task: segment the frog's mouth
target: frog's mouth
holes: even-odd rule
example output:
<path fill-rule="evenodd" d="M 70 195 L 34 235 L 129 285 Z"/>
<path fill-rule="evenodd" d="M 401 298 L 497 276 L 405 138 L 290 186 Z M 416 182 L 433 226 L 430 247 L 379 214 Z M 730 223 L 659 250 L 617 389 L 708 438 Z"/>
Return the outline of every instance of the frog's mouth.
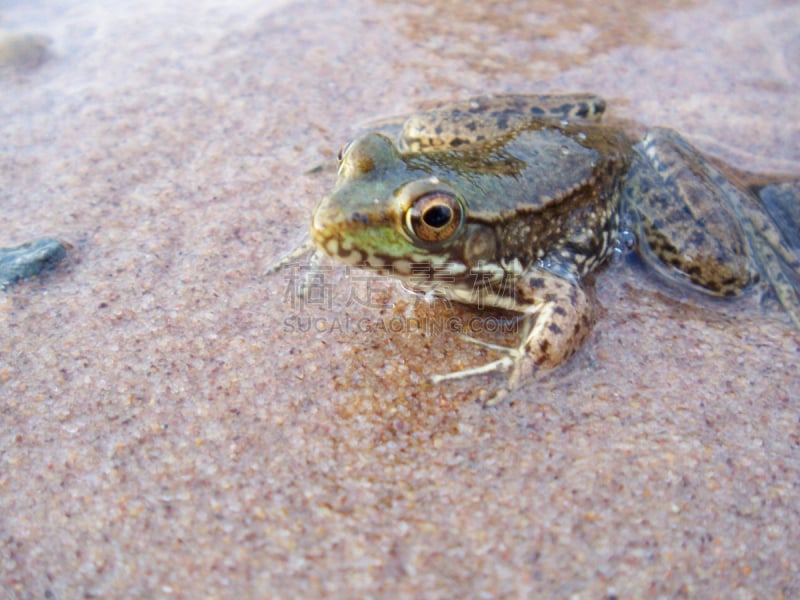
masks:
<path fill-rule="evenodd" d="M 369 224 L 347 219 L 341 210 L 332 205 L 328 197 L 324 197 L 314 212 L 311 225 L 310 234 L 312 240 L 319 250 L 349 265 L 358 266 L 368 266 L 367 260 L 370 253 L 360 249 L 364 247 L 356 243 L 356 233 Z"/>
<path fill-rule="evenodd" d="M 312 225 L 311 234 L 312 241 L 322 252 L 348 265 L 375 270 L 382 274 L 399 275 L 410 275 L 415 262 L 405 252 L 391 253 L 392 245 L 391 240 L 395 233 L 393 229 L 388 227 L 366 228 L 352 228 L 343 226 L 331 228 L 320 228 Z M 422 262 L 432 262 L 423 257 L 415 256 Z M 401 240 L 406 245 L 405 240 Z"/>
<path fill-rule="evenodd" d="M 343 211 L 331 196 L 326 196 L 321 200 L 312 217 L 310 236 L 315 245 L 323 252 L 349 265 L 384 271 L 391 270 L 394 264 L 406 258 L 413 248 L 395 224 L 396 220 L 385 214 L 369 215 Z"/>

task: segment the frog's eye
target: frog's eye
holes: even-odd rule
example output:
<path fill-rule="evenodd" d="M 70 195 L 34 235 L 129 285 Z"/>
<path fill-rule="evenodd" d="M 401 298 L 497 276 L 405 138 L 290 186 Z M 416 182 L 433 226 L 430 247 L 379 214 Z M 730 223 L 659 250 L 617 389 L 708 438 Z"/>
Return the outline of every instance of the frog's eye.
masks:
<path fill-rule="evenodd" d="M 344 155 L 349 148 L 352 142 L 353 141 L 348 141 L 341 146 L 338 152 L 337 157 L 338 162 L 341 163 Z"/>
<path fill-rule="evenodd" d="M 417 198 L 407 211 L 405 216 L 407 229 L 422 242 L 441 242 L 447 240 L 455 233 L 462 221 L 463 214 L 460 204 L 456 198 L 450 194 L 440 191 L 434 191 Z"/>

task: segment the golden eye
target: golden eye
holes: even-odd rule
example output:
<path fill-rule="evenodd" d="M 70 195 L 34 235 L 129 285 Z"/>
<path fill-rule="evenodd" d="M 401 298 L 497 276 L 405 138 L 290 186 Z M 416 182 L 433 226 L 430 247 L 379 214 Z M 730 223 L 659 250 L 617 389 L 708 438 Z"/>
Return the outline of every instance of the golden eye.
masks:
<path fill-rule="evenodd" d="M 406 213 L 406 225 L 408 229 L 415 237 L 424 242 L 441 242 L 450 238 L 457 230 L 462 221 L 462 211 L 461 206 L 457 199 L 448 193 L 435 191 L 417 198 Z"/>

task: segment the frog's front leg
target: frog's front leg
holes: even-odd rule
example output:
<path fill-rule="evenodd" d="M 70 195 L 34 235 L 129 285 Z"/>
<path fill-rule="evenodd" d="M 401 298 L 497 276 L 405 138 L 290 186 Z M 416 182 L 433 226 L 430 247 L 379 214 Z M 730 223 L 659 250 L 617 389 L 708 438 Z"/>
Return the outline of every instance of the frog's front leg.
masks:
<path fill-rule="evenodd" d="M 503 370 L 510 370 L 505 388 L 490 398 L 485 404 L 491 405 L 496 403 L 515 387 L 526 363 L 531 363 L 534 369 L 547 369 L 556 367 L 572 355 L 581 345 L 592 329 L 592 300 L 578 283 L 558 276 L 546 270 L 536 268 L 528 271 L 515 281 L 513 299 L 498 296 L 490 305 L 522 313 L 523 317 L 518 322 L 522 324 L 519 344 L 514 347 L 503 347 L 467 337 L 469 341 L 506 354 L 500 358 L 481 366 L 432 377 L 433 383 Z"/>

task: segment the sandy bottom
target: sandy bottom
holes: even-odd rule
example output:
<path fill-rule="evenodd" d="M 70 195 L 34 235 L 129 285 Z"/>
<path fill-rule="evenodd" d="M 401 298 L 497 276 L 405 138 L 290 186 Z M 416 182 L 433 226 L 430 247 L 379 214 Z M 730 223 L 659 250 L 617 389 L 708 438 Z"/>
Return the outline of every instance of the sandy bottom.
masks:
<path fill-rule="evenodd" d="M 330 173 L 304 173 L 332 156 L 360 121 L 483 93 L 591 90 L 607 97 L 612 118 L 677 127 L 707 152 L 755 172 L 800 174 L 799 8 L 796 2 L 682 1 L 644 7 L 633 0 L 550 2 L 338 2 L 195 2 L 189 15 L 151 1 L 107 11 L 69 0 L 46 3 L 6 2 L 0 10 L 0 28 L 53 40 L 37 62 L 11 61 L 0 72 L 0 247 L 50 235 L 72 244 L 71 255 L 57 270 L 0 297 L 0 598 L 153 597 L 683 597 L 800 598 L 800 335 L 770 297 L 720 303 L 668 292 L 634 264 L 617 264 L 597 280 L 602 315 L 588 344 L 566 367 L 536 377 L 496 408 L 483 409 L 479 399 L 500 384 L 489 376 L 432 387 L 426 376 L 483 363 L 493 356 L 453 334 L 477 313 L 420 302 L 387 284 L 330 266 L 315 302 L 296 304 L 292 269 L 265 278 L 266 267 L 303 238 L 314 204 L 331 184 Z"/>

